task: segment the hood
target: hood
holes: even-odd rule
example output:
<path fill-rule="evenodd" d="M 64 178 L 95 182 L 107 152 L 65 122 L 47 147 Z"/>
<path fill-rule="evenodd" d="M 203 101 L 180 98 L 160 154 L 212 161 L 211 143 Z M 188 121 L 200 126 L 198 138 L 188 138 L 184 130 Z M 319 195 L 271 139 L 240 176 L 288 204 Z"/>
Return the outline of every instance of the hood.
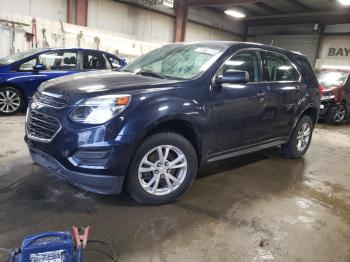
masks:
<path fill-rule="evenodd" d="M 178 82 L 179 81 L 155 78 L 146 76 L 136 75 L 131 73 L 107 71 L 92 71 L 94 72 L 83 73 L 70 75 L 49 80 L 45 82 L 40 86 L 39 91 L 57 95 L 68 102 L 72 102 L 83 98 L 87 98 L 95 96 L 117 93 L 127 93 L 136 91 L 142 89 L 151 89 L 164 87 L 164 85 Z"/>

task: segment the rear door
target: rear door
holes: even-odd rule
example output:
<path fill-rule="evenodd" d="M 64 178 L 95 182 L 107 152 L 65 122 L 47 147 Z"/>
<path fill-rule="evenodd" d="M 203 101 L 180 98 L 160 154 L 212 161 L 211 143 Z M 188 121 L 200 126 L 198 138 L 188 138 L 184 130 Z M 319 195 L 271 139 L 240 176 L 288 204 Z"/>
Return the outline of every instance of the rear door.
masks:
<path fill-rule="evenodd" d="M 301 76 L 297 69 L 296 65 L 291 62 L 285 55 L 273 52 L 267 51 L 263 53 L 264 62 L 265 76 L 270 91 L 269 102 L 269 120 L 270 124 L 268 128 L 272 138 L 276 138 L 288 136 L 296 114 L 298 110 L 298 106 L 302 98 L 306 91 L 306 85 L 301 82 Z"/>
<path fill-rule="evenodd" d="M 228 150 L 253 144 L 265 140 L 267 135 L 265 129 L 266 121 L 264 118 L 264 113 L 267 108 L 268 89 L 263 81 L 262 64 L 260 53 L 258 50 L 242 50 L 235 54 L 223 64 L 217 75 L 223 74 L 228 69 L 247 71 L 249 74 L 249 82 L 245 84 L 223 84 L 214 88 L 214 96 L 213 119 L 215 126 L 215 141 L 214 146 L 216 152 Z"/>

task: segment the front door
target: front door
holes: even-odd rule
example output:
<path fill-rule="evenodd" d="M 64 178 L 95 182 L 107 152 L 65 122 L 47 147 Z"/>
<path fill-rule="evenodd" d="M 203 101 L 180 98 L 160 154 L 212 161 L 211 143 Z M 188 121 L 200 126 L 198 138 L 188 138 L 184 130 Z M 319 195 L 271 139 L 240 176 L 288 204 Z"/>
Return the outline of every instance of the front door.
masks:
<path fill-rule="evenodd" d="M 216 153 L 254 144 L 265 140 L 268 135 L 265 131 L 266 120 L 264 118 L 266 109 L 268 108 L 267 102 L 269 93 L 268 89 L 263 81 L 262 64 L 260 51 L 256 50 L 242 50 L 237 53 L 227 60 L 219 70 L 218 75 L 222 74 L 228 69 L 239 70 L 248 72 L 249 76 L 249 82 L 244 84 L 223 84 L 214 86 L 213 90 L 214 94 L 213 115 L 213 121 L 215 133 L 215 137 L 213 143 L 213 148 Z"/>
<path fill-rule="evenodd" d="M 50 79 L 74 73 L 76 73 L 78 69 L 77 64 L 77 52 L 67 50 L 69 51 L 58 51 L 43 53 L 36 57 L 32 58 L 28 61 L 26 61 L 19 65 L 17 74 L 17 83 L 23 86 L 27 92 L 28 96 L 31 97 L 41 83 Z M 33 71 L 33 66 L 37 64 L 42 64 L 45 66 L 45 70 L 37 71 Z"/>

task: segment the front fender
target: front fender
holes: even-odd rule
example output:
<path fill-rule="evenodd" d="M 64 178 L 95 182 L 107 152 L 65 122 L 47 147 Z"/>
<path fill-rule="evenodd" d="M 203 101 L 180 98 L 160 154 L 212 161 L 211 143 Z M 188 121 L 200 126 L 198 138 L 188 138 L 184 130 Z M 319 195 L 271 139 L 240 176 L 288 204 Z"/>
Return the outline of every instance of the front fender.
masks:
<path fill-rule="evenodd" d="M 183 120 L 193 125 L 198 130 L 203 130 L 207 125 L 208 119 L 207 114 L 208 114 L 203 105 L 200 105 L 197 101 L 176 96 L 160 96 L 158 97 L 144 102 L 132 109 L 132 110 L 125 118 L 125 123 L 118 135 L 125 135 L 138 137 L 144 137 L 148 132 L 161 124 L 170 120 Z"/>

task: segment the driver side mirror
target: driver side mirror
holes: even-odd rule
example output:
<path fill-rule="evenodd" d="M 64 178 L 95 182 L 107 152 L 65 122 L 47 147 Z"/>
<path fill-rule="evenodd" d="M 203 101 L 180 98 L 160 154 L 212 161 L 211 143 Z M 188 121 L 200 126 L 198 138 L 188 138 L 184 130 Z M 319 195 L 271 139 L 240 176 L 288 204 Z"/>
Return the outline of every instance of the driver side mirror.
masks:
<path fill-rule="evenodd" d="M 229 69 L 230 70 L 226 70 L 223 75 L 219 75 L 216 79 L 216 83 L 219 85 L 226 84 L 241 84 L 249 82 L 249 73 L 246 71 L 235 70 Z"/>
<path fill-rule="evenodd" d="M 37 65 L 33 66 L 33 70 L 36 71 L 46 70 L 46 66 L 43 64 L 35 64 Z"/>

